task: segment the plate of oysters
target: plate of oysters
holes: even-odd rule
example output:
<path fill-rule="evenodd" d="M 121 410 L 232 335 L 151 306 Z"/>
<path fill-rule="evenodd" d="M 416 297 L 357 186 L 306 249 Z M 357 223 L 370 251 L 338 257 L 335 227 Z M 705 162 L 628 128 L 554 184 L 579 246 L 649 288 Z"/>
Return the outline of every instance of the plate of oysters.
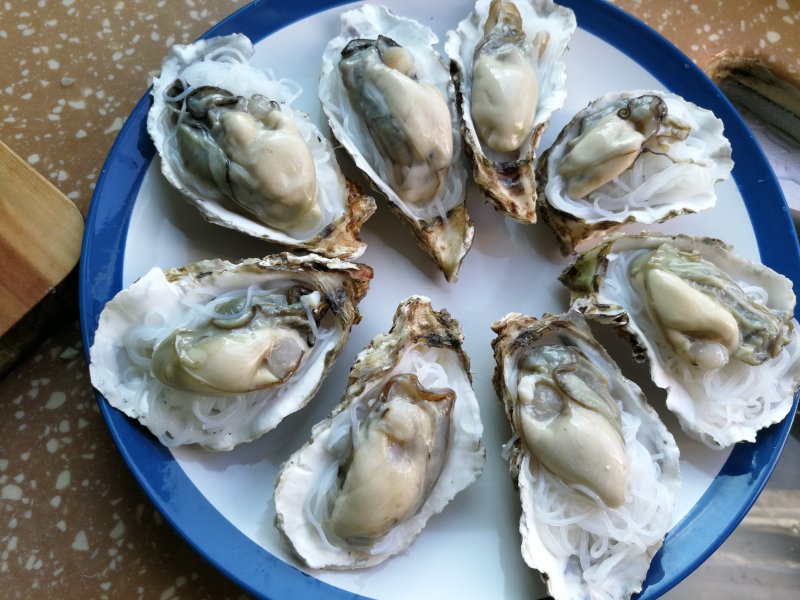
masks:
<path fill-rule="evenodd" d="M 660 36 L 607 3 L 540 0 L 352 3 L 276 1 L 245 6 L 195 43 L 172 47 L 109 154 L 90 210 L 81 269 L 82 321 L 92 380 L 110 430 L 129 466 L 161 512 L 206 558 L 259 597 L 326 598 L 655 598 L 677 584 L 715 550 L 743 518 L 769 477 L 788 433 L 800 372 L 793 280 L 800 278 L 800 259 L 788 212 L 768 164 L 735 111 L 695 66 Z"/>

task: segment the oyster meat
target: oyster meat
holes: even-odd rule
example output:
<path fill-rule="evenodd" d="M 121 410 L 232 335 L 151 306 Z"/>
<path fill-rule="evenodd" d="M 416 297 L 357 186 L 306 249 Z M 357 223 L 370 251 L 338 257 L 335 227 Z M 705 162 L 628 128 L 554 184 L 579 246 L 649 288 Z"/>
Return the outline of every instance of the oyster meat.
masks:
<path fill-rule="evenodd" d="M 341 14 L 341 34 L 330 41 L 324 53 L 319 93 L 321 102 L 334 136 L 376 188 L 385 195 L 394 213 L 410 227 L 420 245 L 434 260 L 449 281 L 455 280 L 460 263 L 472 244 L 474 229 L 465 206 L 467 172 L 463 163 L 457 117 L 452 102 L 454 91 L 448 70 L 432 47 L 438 40 L 430 29 L 412 20 L 394 15 L 384 7 L 365 5 Z"/>
<path fill-rule="evenodd" d="M 163 63 L 160 75 L 153 80 L 153 103 L 148 116 L 148 130 L 160 155 L 163 175 L 210 221 L 265 240 L 310 249 L 330 257 L 355 258 L 366 248 L 359 238 L 360 225 L 375 211 L 374 201 L 360 193 L 355 185 L 344 178 L 333 155 L 333 148 L 307 117 L 290 106 L 300 93 L 299 86 L 247 64 L 254 51 L 248 37 L 238 34 L 174 47 Z"/>
<path fill-rule="evenodd" d="M 534 167 L 536 146 L 553 113 L 562 107 L 566 96 L 565 66 L 561 58 L 576 27 L 575 15 L 572 11 L 549 0 L 479 0 L 471 14 L 446 36 L 445 50 L 449 58 L 458 93 L 458 103 L 463 139 L 472 161 L 474 179 L 498 210 L 523 223 L 535 223 L 537 190 Z"/>
<path fill-rule="evenodd" d="M 219 260 L 208 260 L 165 271 L 155 268 L 114 297 L 102 311 L 90 354 L 90 379 L 111 405 L 145 425 L 168 447 L 196 443 L 213 450 L 228 450 L 273 429 L 285 416 L 302 408 L 316 392 L 348 337 L 351 326 L 360 320 L 357 306 L 367 290 L 372 274 L 370 267 L 312 255 L 300 257 L 282 254 L 262 259 L 250 259 L 235 263 Z"/>
<path fill-rule="evenodd" d="M 716 201 L 715 184 L 728 178 L 733 165 L 730 144 L 723 134 L 723 124 L 713 114 L 674 94 L 661 91 L 636 90 L 608 94 L 594 101 L 578 113 L 563 129 L 552 146 L 542 155 L 537 171 L 542 200 L 539 205 L 543 216 L 555 232 L 565 253 L 584 248 L 626 223 L 632 222 L 652 224 L 683 214 L 693 213 L 713 207 Z"/>
<path fill-rule="evenodd" d="M 399 304 L 390 333 L 379 335 L 359 354 L 351 370 L 344 399 L 328 418 L 313 427 L 311 440 L 290 457 L 280 469 L 275 488 L 276 526 L 285 534 L 298 556 L 311 568 L 352 569 L 373 566 L 404 550 L 419 534 L 431 516 L 441 511 L 455 495 L 479 478 L 485 461 L 478 401 L 472 389 L 468 358 L 461 348 L 463 338 L 459 324 L 445 311 L 434 312 L 428 299 L 416 295 Z"/>
<path fill-rule="evenodd" d="M 646 233 L 639 235 L 616 235 L 582 255 L 559 277 L 571 290 L 573 307 L 595 318 L 614 323 L 629 335 L 639 358 L 649 358 L 652 381 L 667 391 L 667 407 L 677 415 L 682 427 L 691 436 L 714 448 L 725 447 L 740 441 L 754 441 L 757 431 L 786 417 L 800 381 L 800 344 L 793 315 L 795 299 L 790 280 L 768 268 L 737 256 L 720 240 Z"/>
<path fill-rule="evenodd" d="M 641 590 L 651 559 L 660 547 L 669 526 L 675 498 L 680 485 L 678 448 L 673 438 L 636 385 L 624 377 L 618 367 L 596 341 L 581 314 L 571 312 L 564 315 L 545 314 L 540 320 L 512 312 L 492 326 L 497 335 L 493 343 L 496 365 L 494 384 L 512 428 L 513 438 L 509 445 L 509 468 L 519 492 L 522 505 L 520 524 L 523 559 L 546 577 L 549 593 L 557 600 L 582 600 L 588 598 L 627 598 Z"/>

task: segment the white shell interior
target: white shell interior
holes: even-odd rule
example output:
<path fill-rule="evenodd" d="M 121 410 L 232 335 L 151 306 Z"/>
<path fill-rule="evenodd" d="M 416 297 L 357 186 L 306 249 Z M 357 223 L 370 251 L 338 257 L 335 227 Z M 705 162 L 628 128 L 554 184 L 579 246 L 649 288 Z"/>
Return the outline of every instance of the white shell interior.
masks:
<path fill-rule="evenodd" d="M 276 77 L 272 68 L 260 70 L 245 62 L 252 54 L 252 44 L 245 36 L 237 35 L 210 41 L 202 40 L 193 45 L 184 46 L 162 65 L 162 70 L 153 82 L 153 104 L 148 116 L 148 129 L 161 157 L 163 174 L 179 189 L 183 191 L 209 221 L 263 239 L 289 245 L 310 240 L 344 213 L 347 197 L 347 191 L 338 164 L 334 158 L 332 145 L 322 135 L 319 128 L 291 105 L 301 94 L 304 89 L 292 80 Z M 164 96 L 173 81 L 180 77 L 190 87 L 211 85 L 225 89 L 234 94 L 247 97 L 258 93 L 282 104 L 280 109 L 292 118 L 312 154 L 318 183 L 318 202 L 322 215 L 319 223 L 313 230 L 287 232 L 274 228 L 231 207 L 231 203 L 215 188 L 206 184 L 186 169 L 179 154 L 174 130 Z M 205 55 L 215 60 L 203 59 Z"/>
<path fill-rule="evenodd" d="M 414 292 L 430 297 L 436 310 L 446 307 L 462 324 L 484 424 L 487 465 L 481 478 L 431 521 L 409 549 L 376 568 L 356 573 L 313 572 L 313 576 L 342 588 L 384 600 L 437 597 L 531 599 L 547 595 L 538 574 L 525 565 L 520 553 L 519 503 L 499 448 L 509 439 L 509 427 L 490 382 L 495 363 L 490 349 L 492 321 L 511 311 L 533 314 L 564 311 L 568 305 L 568 291 L 555 279 L 570 262 L 562 256 L 554 236 L 544 224 L 524 226 L 501 216 L 484 202 L 479 191 L 470 183 L 467 201 L 476 226 L 475 244 L 464 261 L 456 284 L 444 283 L 433 264 L 383 206 L 361 231 L 369 247 L 361 259 L 376 269 L 372 286 L 360 307 L 363 317 L 315 400 L 265 437 L 222 454 L 183 448 L 172 453 L 202 495 L 245 535 L 289 563 L 299 567 L 273 525 L 275 513 L 271 498 L 277 467 L 309 438 L 311 426 L 325 418 L 342 397 L 350 366 L 357 352 L 390 322 L 397 303 Z M 123 286 L 155 266 L 169 267 L 208 257 L 233 258 L 264 255 L 264 243 L 206 223 L 161 176 L 155 163 L 143 180 L 131 220 L 125 255 Z M 571 116 L 602 94 L 624 89 L 659 89 L 661 82 L 613 46 L 578 29 L 565 56 L 568 74 L 568 97 L 562 110 L 554 114 L 540 147 L 548 147 Z M 293 77 L 306 92 L 294 103 L 317 123 L 323 123 L 315 90 L 324 46 L 339 33 L 339 14 L 354 4 L 326 11 L 297 22 L 257 43 L 253 65 L 274 68 L 277 77 Z M 641 386 L 675 436 L 680 449 L 683 486 L 676 503 L 673 524 L 680 520 L 702 495 L 728 457 L 728 451 L 715 452 L 682 434 L 674 417 L 663 408 L 664 394 L 649 383 L 647 371 L 631 362 L 629 347 L 612 334 L 601 337 L 624 372 Z M 758 253 L 748 215 L 734 182 L 718 184 L 719 205 L 696 215 L 680 217 L 652 228 L 666 232 L 716 236 L 734 245 L 738 253 L 757 260 Z M 390 0 L 386 4 L 398 13 L 420 20 L 442 36 L 473 9 L 473 1 Z"/>
<path fill-rule="evenodd" d="M 566 98 L 566 85 L 567 75 L 562 57 L 576 26 L 574 14 L 559 5 L 555 10 L 551 0 L 520 0 L 515 3 L 522 19 L 527 41 L 532 41 L 538 32 L 545 31 L 549 34 L 549 43 L 536 65 L 539 78 L 539 99 L 531 133 L 540 125 L 547 122 L 555 112 L 561 108 Z M 472 117 L 471 98 L 473 62 L 475 46 L 483 37 L 483 29 L 487 18 L 491 0 L 478 0 L 472 13 L 458 25 L 456 30 L 448 32 L 445 45 L 445 50 L 450 59 L 457 61 L 461 68 L 463 80 L 464 121 L 477 141 L 478 138 Z M 491 148 L 479 148 L 481 153 L 495 160 L 503 160 L 502 154 L 495 155 Z M 520 146 L 519 159 L 527 153 L 528 141 Z"/>
<path fill-rule="evenodd" d="M 340 346 L 344 330 L 340 321 L 329 314 L 320 323 L 319 337 L 287 385 L 226 397 L 203 396 L 165 386 L 151 374 L 148 360 L 145 369 L 129 359 L 130 334 L 143 326 L 154 331 L 158 343 L 177 328 L 206 322 L 207 314 L 198 307 L 224 294 L 246 290 L 251 286 L 263 290 L 281 290 L 298 283 L 308 283 L 311 279 L 300 274 L 294 280 L 290 274 L 242 272 L 234 270 L 202 279 L 186 277 L 176 282 L 169 282 L 161 270 L 155 267 L 119 294 L 104 309 L 91 351 L 90 371 L 93 385 L 101 391 L 111 405 L 143 423 L 168 446 L 195 443 L 218 450 L 229 450 L 240 443 L 249 441 L 276 427 L 281 420 L 304 404 L 325 373 L 326 356 Z"/>
<path fill-rule="evenodd" d="M 422 344 L 416 344 L 403 350 L 399 356 L 397 365 L 378 381 L 372 382 L 365 394 L 353 400 L 348 406 L 372 401 L 380 392 L 383 383 L 394 375 L 409 373 L 419 376 L 421 385 L 432 388 L 423 377 L 426 362 L 442 366 L 443 375 L 434 387 L 446 387 L 457 393 L 451 419 L 452 436 L 446 460 L 436 484 L 421 509 L 410 519 L 399 524 L 375 546 L 384 546 L 385 551 L 375 552 L 371 556 L 354 554 L 345 549 L 325 544 L 309 521 L 305 510 L 297 509 L 304 506 L 325 472 L 336 460 L 326 446 L 333 431 L 342 420 L 346 427 L 351 427 L 347 409 L 329 421 L 323 422 L 314 427 L 309 445 L 304 447 L 293 458 L 297 462 L 284 473 L 281 491 L 276 497 L 276 508 L 285 520 L 284 527 L 298 551 L 312 565 L 330 565 L 336 568 L 346 568 L 351 565 L 376 565 L 408 547 L 422 530 L 431 516 L 443 510 L 455 495 L 474 482 L 478 478 L 483 467 L 484 453 L 480 442 L 483 430 L 480 418 L 478 401 L 456 352 L 450 348 L 427 347 Z"/>
<path fill-rule="evenodd" d="M 610 392 L 620 408 L 626 455 L 631 464 L 625 503 L 615 510 L 598 503 L 587 502 L 585 496 L 554 477 L 526 454 L 520 467 L 519 486 L 524 519 L 519 525 L 523 538 L 522 553 L 528 563 L 549 573 L 551 594 L 558 598 L 605 597 L 626 597 L 632 592 L 640 590 L 652 556 L 660 546 L 669 524 L 676 494 L 681 486 L 678 468 L 678 449 L 673 438 L 653 410 L 641 402 L 640 391 L 636 385 L 617 376 L 616 369 L 578 326 L 577 333 L 563 327 L 547 334 L 530 347 L 562 343 L 579 348 L 591 362 L 608 375 Z M 519 350 L 504 359 L 504 381 L 512 399 L 516 404 L 519 362 L 524 356 L 524 350 Z"/>
<path fill-rule="evenodd" d="M 602 221 L 622 222 L 634 216 L 639 223 L 656 223 L 672 212 L 686 210 L 696 212 L 712 207 L 717 199 L 715 183 L 727 178 L 733 166 L 730 156 L 730 145 L 723 133 L 723 123 L 710 112 L 684 100 L 679 96 L 656 91 L 666 102 L 669 114 L 692 128 L 687 140 L 671 145 L 666 155 L 670 158 L 647 152 L 641 153 L 632 166 L 612 181 L 592 192 L 584 199 L 576 200 L 566 195 L 564 181 L 558 173 L 559 166 L 568 149 L 568 142 L 579 134 L 581 119 L 589 113 L 597 111 L 621 98 L 653 94 L 652 90 L 639 90 L 614 93 L 597 99 L 591 106 L 581 111 L 569 125 L 567 134 L 550 152 L 547 170 L 546 197 L 552 206 L 590 224 Z"/>
<path fill-rule="evenodd" d="M 789 411 L 800 376 L 800 341 L 796 332 L 789 344 L 776 357 L 752 367 L 734 359 L 720 369 L 705 371 L 691 367 L 676 354 L 669 343 L 664 340 L 659 328 L 649 317 L 641 298 L 626 276 L 632 260 L 644 251 L 633 248 L 621 249 L 611 253 L 607 278 L 601 286 L 599 294 L 600 301 L 623 306 L 631 317 L 631 328 L 643 341 L 650 356 L 655 357 L 651 363 L 653 382 L 668 390 L 668 404 L 691 435 L 712 446 L 726 446 L 741 440 L 754 441 L 758 430 L 783 419 Z M 790 280 L 750 265 L 718 250 L 702 250 L 704 256 L 728 272 L 740 285 L 769 307 L 781 310 L 793 310 L 794 304 Z M 654 241 L 642 247 L 653 248 L 659 243 Z M 794 321 L 795 333 L 800 326 Z"/>
<path fill-rule="evenodd" d="M 461 138 L 455 106 L 450 103 L 453 132 L 453 162 L 441 191 L 426 206 L 414 206 L 404 202 L 389 184 L 388 170 L 364 123 L 352 105 L 343 84 L 338 65 L 342 50 L 352 38 L 374 39 L 380 34 L 389 37 L 413 54 L 419 82 L 435 85 L 445 99 L 451 99 L 454 93 L 448 68 L 433 47 L 438 41 L 437 36 L 424 24 L 425 20 L 415 23 L 401 5 L 395 15 L 391 14 L 383 7 L 365 4 L 358 10 L 351 10 L 342 17 L 341 33 L 337 28 L 324 52 L 319 87 L 319 96 L 330 121 L 330 126 L 336 138 L 353 158 L 356 165 L 373 181 L 392 203 L 414 219 L 421 220 L 442 216 L 456 206 L 463 203 L 466 191 L 467 173 L 461 151 Z"/>

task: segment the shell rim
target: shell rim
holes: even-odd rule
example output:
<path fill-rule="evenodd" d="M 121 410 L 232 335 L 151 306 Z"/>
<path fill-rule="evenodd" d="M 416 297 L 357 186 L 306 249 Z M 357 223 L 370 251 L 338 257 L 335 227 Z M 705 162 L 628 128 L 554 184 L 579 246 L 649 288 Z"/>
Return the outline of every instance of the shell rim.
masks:
<path fill-rule="evenodd" d="M 734 147 L 734 158 L 746 148 L 749 161 L 738 161 L 732 174 L 746 205 L 753 229 L 773 234 L 756 236 L 763 263 L 791 278 L 800 288 L 800 250 L 787 206 L 769 163 L 752 139 L 744 122 L 716 87 L 689 58 L 654 30 L 610 3 L 561 0 L 560 4 L 575 10 L 579 27 L 628 55 L 672 91 L 712 109 L 723 120 Z M 168 521 L 206 559 L 254 596 L 265 598 L 361 597 L 324 583 L 283 562 L 241 534 L 198 492 L 168 450 L 150 438 L 146 431 L 108 406 L 103 397 L 96 393 L 102 415 L 123 458 L 145 492 Z M 79 273 L 79 307 L 84 353 L 90 348 L 101 307 L 121 288 L 125 243 L 132 210 L 142 181 L 155 152 L 145 128 L 150 93 L 146 89 L 118 135 L 102 168 L 86 222 Z M 788 418 L 760 433 L 755 445 L 737 445 L 712 485 L 691 511 L 667 534 L 664 547 L 655 558 L 639 599 L 655 598 L 673 587 L 698 566 L 731 534 L 763 489 L 789 433 L 797 401 L 796 397 Z M 268 10 L 262 10 L 259 1 L 246 5 L 207 31 L 202 38 L 238 32 L 246 33 L 256 44 L 279 29 L 323 11 L 348 3 L 342 0 L 311 0 L 301 5 L 290 0 L 272 0 Z M 715 492 L 745 500 L 731 515 L 708 500 Z M 768 206 L 756 204 L 756 196 L 778 198 Z M 138 457 L 149 456 L 149 464 Z"/>

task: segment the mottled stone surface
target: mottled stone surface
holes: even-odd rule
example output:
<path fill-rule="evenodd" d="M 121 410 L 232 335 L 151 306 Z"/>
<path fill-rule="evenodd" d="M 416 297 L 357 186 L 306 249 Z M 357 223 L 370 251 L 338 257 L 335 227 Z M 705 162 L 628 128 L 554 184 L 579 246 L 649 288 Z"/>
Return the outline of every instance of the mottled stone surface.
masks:
<path fill-rule="evenodd" d="M 10 598 L 239 599 L 248 596 L 207 563 L 164 521 L 128 470 L 105 425 L 89 382 L 77 321 L 56 333 L 27 361 L 0 383 L 0 564 L 1 598 Z"/>
<path fill-rule="evenodd" d="M 653 0 L 610 0 L 616 5 L 644 21 L 680 48 L 704 69 L 717 54 L 728 51 L 741 56 L 759 58 L 769 65 L 777 74 L 799 85 L 800 81 L 800 37 L 797 32 L 800 21 L 800 3 L 796 0 L 758 0 L 746 2 L 733 2 L 722 0 L 672 0 L 657 2 Z"/>
<path fill-rule="evenodd" d="M 96 180 L 106 155 L 127 116 L 148 88 L 150 77 L 156 73 L 168 48 L 174 44 L 191 42 L 223 17 L 247 3 L 243 0 L 8 0 L 0 3 L 0 54 L 3 64 L 0 74 L 0 136 L 13 150 L 47 177 L 86 213 Z"/>

